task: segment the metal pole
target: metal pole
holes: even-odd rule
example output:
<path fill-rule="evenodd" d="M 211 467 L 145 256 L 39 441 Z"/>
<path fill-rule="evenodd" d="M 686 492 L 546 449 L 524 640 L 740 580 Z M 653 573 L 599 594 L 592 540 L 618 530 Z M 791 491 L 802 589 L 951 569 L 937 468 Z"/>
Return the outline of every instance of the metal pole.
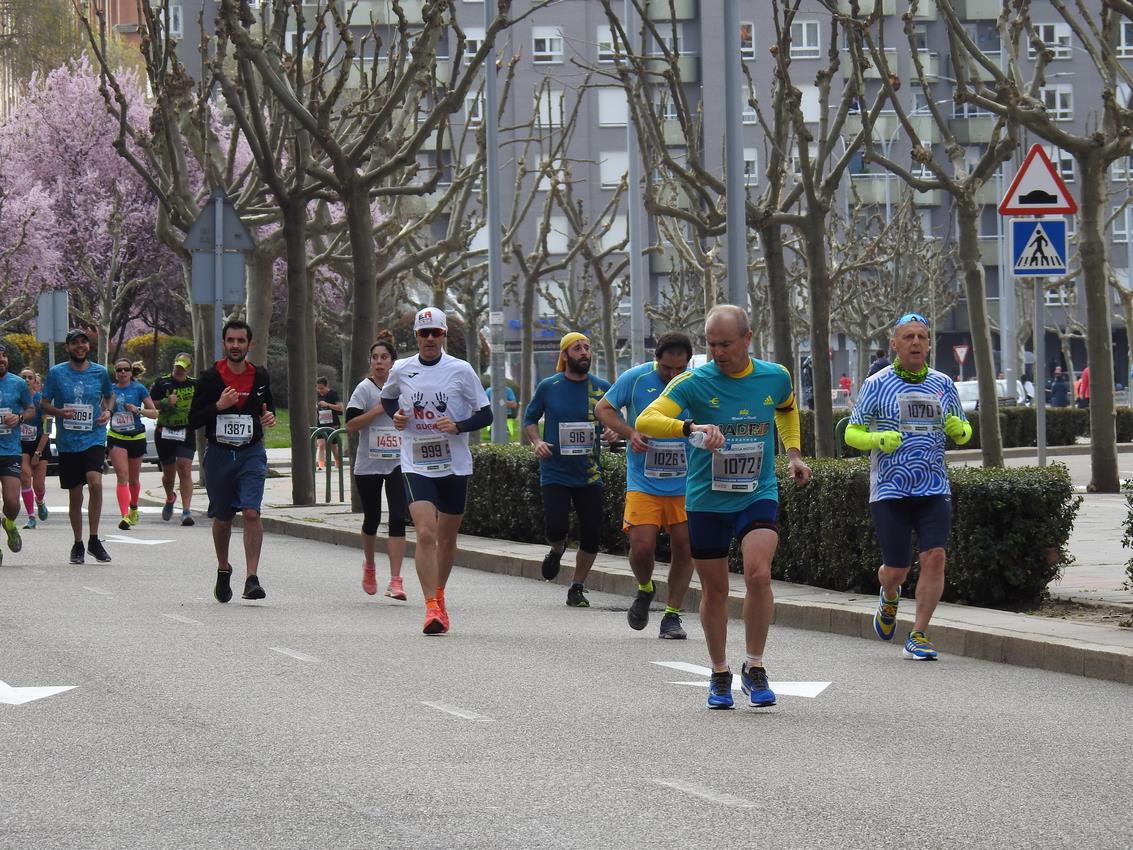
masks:
<path fill-rule="evenodd" d="M 1003 216 L 997 216 L 997 237 L 999 241 L 999 309 L 1001 370 L 1007 383 L 1007 392 L 1014 397 L 1016 393 L 1016 381 L 1018 377 L 1016 335 L 1018 322 L 1015 298 L 1015 284 L 1014 277 L 1008 273 L 1008 263 L 1006 239 Z M 1001 164 L 996 176 L 997 182 L 997 197 L 1003 197 L 1003 165 Z"/>
<path fill-rule="evenodd" d="M 741 66 L 738 0 L 724 0 L 724 76 L 725 118 L 727 255 L 728 271 L 728 297 L 730 302 L 750 312 L 747 284 L 748 268 L 746 210 L 741 104 Z"/>
<path fill-rule="evenodd" d="M 213 247 L 214 263 L 214 330 L 215 334 L 214 349 L 215 359 L 219 361 L 223 356 L 223 340 L 221 336 L 221 330 L 223 322 L 223 216 L 225 196 L 223 190 L 217 188 L 212 194 L 212 198 L 214 218 L 214 243 Z"/>
<path fill-rule="evenodd" d="M 1045 392 L 1046 380 L 1045 357 L 1045 329 L 1044 284 L 1042 278 L 1036 276 L 1034 284 L 1034 322 L 1033 345 L 1035 364 L 1034 371 L 1036 379 L 1035 385 L 1037 451 L 1037 461 L 1039 466 L 1045 466 L 1047 441 L 1046 432 L 1046 409 Z"/>
<path fill-rule="evenodd" d="M 502 272 L 501 220 L 499 202 L 498 112 L 498 89 L 496 73 L 496 53 L 493 42 L 487 53 L 484 65 L 485 77 L 485 99 L 484 110 L 486 157 L 485 162 L 485 185 L 488 238 L 488 260 L 490 351 L 489 377 L 492 390 L 491 404 L 493 415 L 491 433 L 492 443 L 507 443 L 509 439 L 507 426 L 504 337 L 504 314 Z M 486 32 L 492 26 L 496 5 L 492 3 L 484 3 L 484 23 Z"/>
<path fill-rule="evenodd" d="M 628 192 L 628 214 L 627 218 L 628 236 L 630 291 L 630 342 L 632 363 L 637 364 L 645 362 L 645 298 L 650 286 L 649 277 L 644 273 L 642 253 L 642 173 L 634 122 L 630 119 L 627 123 Z M 627 35 L 633 31 L 633 6 L 631 0 L 625 0 L 623 25 Z M 626 45 L 627 53 L 630 45 Z"/>

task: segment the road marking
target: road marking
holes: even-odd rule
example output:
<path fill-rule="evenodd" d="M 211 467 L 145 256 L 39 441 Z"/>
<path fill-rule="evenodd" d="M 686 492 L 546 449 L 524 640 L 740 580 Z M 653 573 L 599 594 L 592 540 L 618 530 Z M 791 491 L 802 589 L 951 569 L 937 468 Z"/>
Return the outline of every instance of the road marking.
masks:
<path fill-rule="evenodd" d="M 174 540 L 156 539 L 147 539 L 135 537 L 129 537 L 121 535 L 109 535 L 101 539 L 114 544 L 121 544 L 144 545 L 149 546 L 175 542 Z"/>
<path fill-rule="evenodd" d="M 110 591 L 100 588 L 88 586 L 83 586 L 83 589 L 99 595 L 110 596 L 114 594 Z"/>
<path fill-rule="evenodd" d="M 426 701 L 422 701 L 422 704 L 448 714 L 468 720 L 480 722 L 494 722 L 492 717 L 463 709 L 443 703 Z"/>
<path fill-rule="evenodd" d="M 0 704 L 18 705 L 58 694 L 73 689 L 78 686 L 28 687 L 17 687 L 8 685 L 0 680 Z"/>
<path fill-rule="evenodd" d="M 24 566 L 26 567 L 22 567 L 23 570 L 36 574 L 42 575 L 47 574 L 45 570 L 28 567 Z"/>
<path fill-rule="evenodd" d="M 203 625 L 202 622 L 190 618 L 175 614 L 162 613 L 159 615 L 177 622 L 193 625 Z"/>
<path fill-rule="evenodd" d="M 768 683 L 777 696 L 794 696 L 810 698 L 816 698 L 832 683 L 828 682 L 810 682 L 806 681 L 784 682 L 772 681 Z M 710 677 L 712 672 L 709 668 L 682 662 L 653 661 L 655 665 L 690 673 Z M 705 680 L 688 682 L 669 682 L 669 684 L 698 687 L 707 687 L 709 681 Z M 740 677 L 737 673 L 733 678 L 732 691 L 741 691 Z"/>
<path fill-rule="evenodd" d="M 665 780 L 652 780 L 655 784 L 691 795 L 710 802 L 737 808 L 752 808 L 756 806 L 755 802 L 743 799 L 727 793 L 719 792 L 707 787 L 689 783 Z"/>
<path fill-rule="evenodd" d="M 312 663 L 319 663 L 320 659 L 316 657 L 283 647 L 269 647 L 270 650 L 289 657 L 302 661 Z"/>

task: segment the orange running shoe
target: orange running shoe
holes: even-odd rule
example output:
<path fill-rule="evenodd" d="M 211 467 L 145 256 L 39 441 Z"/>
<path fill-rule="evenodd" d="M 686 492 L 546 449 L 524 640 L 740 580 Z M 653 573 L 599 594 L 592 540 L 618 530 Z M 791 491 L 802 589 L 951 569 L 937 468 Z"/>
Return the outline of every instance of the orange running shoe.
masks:
<path fill-rule="evenodd" d="M 365 593 L 369 595 L 375 595 L 377 591 L 376 570 L 375 565 L 368 565 L 364 564 L 363 568 L 362 587 Z"/>
<path fill-rule="evenodd" d="M 426 607 L 425 620 L 423 628 L 423 633 L 427 635 L 443 634 L 448 628 L 446 621 L 448 619 L 442 615 L 442 610 L 435 600 L 426 602 Z"/>
<path fill-rule="evenodd" d="M 441 615 L 444 626 L 444 630 L 447 632 L 450 626 L 450 620 L 445 601 L 444 588 L 438 587 L 437 590 L 436 599 Z"/>
<path fill-rule="evenodd" d="M 385 592 L 385 596 L 396 600 L 405 601 L 407 597 L 404 587 L 403 578 L 400 576 L 391 576 L 389 583 Z"/>

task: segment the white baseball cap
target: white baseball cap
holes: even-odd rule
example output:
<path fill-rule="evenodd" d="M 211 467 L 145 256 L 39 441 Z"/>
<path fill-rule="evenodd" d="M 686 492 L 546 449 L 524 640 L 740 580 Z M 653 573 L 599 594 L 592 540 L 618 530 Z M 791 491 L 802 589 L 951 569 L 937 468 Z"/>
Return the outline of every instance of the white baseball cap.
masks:
<path fill-rule="evenodd" d="M 447 321 L 443 311 L 434 307 L 425 307 L 416 314 L 414 322 L 414 332 L 424 329 L 433 328 L 444 330 L 447 332 Z"/>

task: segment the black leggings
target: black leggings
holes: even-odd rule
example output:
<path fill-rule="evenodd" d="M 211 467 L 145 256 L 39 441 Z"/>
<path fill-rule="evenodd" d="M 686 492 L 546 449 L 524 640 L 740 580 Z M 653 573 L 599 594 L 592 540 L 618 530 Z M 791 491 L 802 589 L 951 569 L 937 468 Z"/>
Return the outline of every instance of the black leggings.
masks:
<path fill-rule="evenodd" d="M 377 474 L 355 475 L 355 480 L 363 508 L 364 515 L 362 533 L 372 536 L 376 534 L 382 517 L 381 502 L 381 492 L 384 481 L 386 500 L 389 511 L 389 537 L 405 537 L 407 517 L 407 510 L 404 485 L 400 467 L 396 467 L 392 472 L 385 475 Z"/>
<path fill-rule="evenodd" d="M 569 532 L 569 513 L 572 503 L 578 518 L 580 542 L 579 549 L 587 554 L 595 554 L 599 551 L 603 518 L 603 488 L 601 484 L 578 487 L 549 484 L 541 487 L 547 540 L 553 545 L 565 542 Z"/>

